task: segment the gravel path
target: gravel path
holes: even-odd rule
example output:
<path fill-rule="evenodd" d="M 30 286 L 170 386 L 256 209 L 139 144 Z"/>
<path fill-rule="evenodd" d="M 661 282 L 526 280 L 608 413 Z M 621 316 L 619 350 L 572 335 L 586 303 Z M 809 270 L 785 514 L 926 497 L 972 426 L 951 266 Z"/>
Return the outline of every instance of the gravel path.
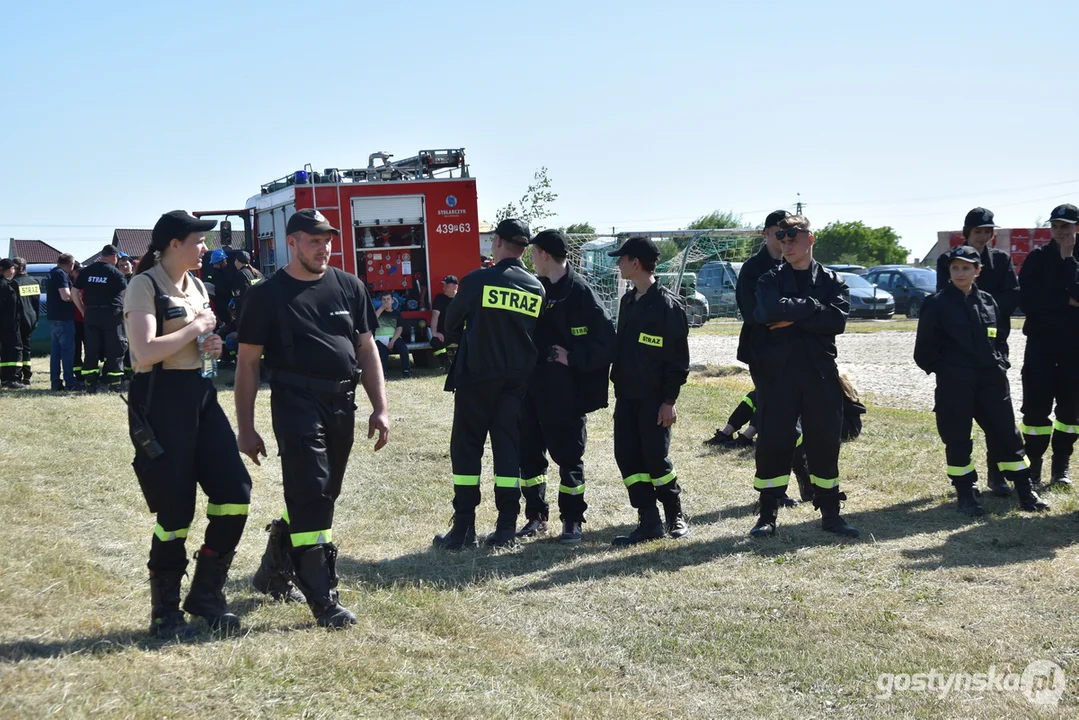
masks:
<path fill-rule="evenodd" d="M 856 333 L 840 335 L 837 339 L 838 361 L 840 369 L 848 374 L 863 395 L 869 395 L 874 403 L 894 407 L 931 410 L 934 402 L 935 377 L 926 374 L 916 366 L 913 360 L 915 333 L 884 331 L 873 333 Z M 734 336 L 691 335 L 688 339 L 692 364 L 739 365 L 735 359 L 738 338 Z M 1026 340 L 1020 330 L 1013 330 L 1009 338 L 1010 353 L 1014 363 L 1008 374 L 1017 415 L 1021 401 L 1020 369 Z"/>

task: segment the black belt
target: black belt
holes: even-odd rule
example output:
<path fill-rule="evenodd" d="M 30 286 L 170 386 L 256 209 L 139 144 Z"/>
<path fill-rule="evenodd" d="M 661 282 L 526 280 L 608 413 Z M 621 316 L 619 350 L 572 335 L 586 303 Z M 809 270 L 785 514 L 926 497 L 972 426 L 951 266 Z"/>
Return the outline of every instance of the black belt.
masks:
<path fill-rule="evenodd" d="M 335 380 L 310 376 L 295 372 L 280 370 L 270 370 L 270 377 L 271 385 L 275 383 L 319 393 L 332 394 L 350 393 L 354 391 L 358 381 L 358 377 L 341 380 Z"/>

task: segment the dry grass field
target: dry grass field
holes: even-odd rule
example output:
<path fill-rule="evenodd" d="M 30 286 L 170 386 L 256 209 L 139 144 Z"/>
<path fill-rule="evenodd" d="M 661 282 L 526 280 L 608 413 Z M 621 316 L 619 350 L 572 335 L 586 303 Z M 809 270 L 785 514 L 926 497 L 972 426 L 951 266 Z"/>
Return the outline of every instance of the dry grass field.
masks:
<path fill-rule="evenodd" d="M 273 604 L 247 587 L 266 539 L 261 527 L 283 507 L 266 390 L 259 394 L 258 421 L 271 455 L 261 468 L 250 466 L 254 482 L 253 512 L 226 590 L 245 627 L 236 637 L 205 634 L 189 643 L 151 641 L 146 634 L 150 606 L 145 564 L 154 519 L 146 512 L 131 469 L 124 406 L 116 396 L 57 396 L 34 390 L 0 395 L 0 717 L 214 718 L 479 717 L 727 717 L 930 718 L 1075 717 L 1079 712 L 1079 505 L 1071 493 L 1051 493 L 1052 512 L 1040 518 L 1018 513 L 1012 501 L 986 498 L 987 517 L 973 522 L 954 513 L 941 449 L 930 413 L 870 407 L 862 437 L 842 448 L 842 486 L 849 496 L 844 513 L 863 534 L 846 543 L 823 533 L 811 506 L 782 511 L 777 538 L 752 542 L 747 534 L 754 521 L 751 453 L 709 451 L 702 445 L 749 387 L 745 374 L 695 373 L 682 395 L 672 451 L 693 525 L 691 537 L 614 550 L 609 541 L 634 521 L 611 454 L 612 426 L 609 410 L 590 416 L 587 462 L 589 517 L 582 545 L 571 549 L 543 539 L 510 551 L 437 554 L 430 550 L 431 536 L 447 527 L 452 492 L 448 452 L 452 400 L 435 375 L 390 382 L 392 443 L 376 456 L 364 438 L 353 454 L 335 525 L 344 603 L 359 615 L 358 627 L 335 634 L 314 627 L 307 608 Z M 1057 705 L 1037 705 L 1015 689 L 903 691 L 898 677 L 890 698 L 877 685 L 880 674 L 1019 672 L 1038 659 L 1054 662 L 1067 672 L 1068 689 Z M 480 530 L 494 527 L 488 457 Z M 202 497 L 188 546 L 194 553 L 205 527 Z M 232 417 L 232 393 L 221 387 L 221 402 Z M 46 388 L 47 366 L 38 362 L 38 386 Z"/>

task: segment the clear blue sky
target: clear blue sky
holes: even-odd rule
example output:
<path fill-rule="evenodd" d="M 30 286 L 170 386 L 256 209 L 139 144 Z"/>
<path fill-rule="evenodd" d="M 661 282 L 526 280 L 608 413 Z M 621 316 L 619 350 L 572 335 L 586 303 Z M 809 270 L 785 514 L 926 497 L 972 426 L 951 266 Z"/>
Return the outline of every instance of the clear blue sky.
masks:
<path fill-rule="evenodd" d="M 116 227 L 150 227 L 164 210 L 240 207 L 262 184 L 311 163 L 317 168 L 365 166 L 368 153 L 383 149 L 404 158 L 423 148 L 464 147 L 479 188 L 482 219 L 522 193 L 537 168 L 546 164 L 559 196 L 550 226 L 582 221 L 621 230 L 677 228 L 714 209 L 741 211 L 750 225 L 801 196 L 815 225 L 847 219 L 894 226 L 917 256 L 933 245 L 936 230 L 957 228 L 970 207 L 987 205 L 1004 226 L 1030 226 L 1062 201 L 1079 202 L 1079 2 L 679 2 L 549 2 L 538 3 L 461 2 L 61 3 L 4 3 L 0 13 L 0 238 L 42 238 L 81 257 L 98 249 Z"/>

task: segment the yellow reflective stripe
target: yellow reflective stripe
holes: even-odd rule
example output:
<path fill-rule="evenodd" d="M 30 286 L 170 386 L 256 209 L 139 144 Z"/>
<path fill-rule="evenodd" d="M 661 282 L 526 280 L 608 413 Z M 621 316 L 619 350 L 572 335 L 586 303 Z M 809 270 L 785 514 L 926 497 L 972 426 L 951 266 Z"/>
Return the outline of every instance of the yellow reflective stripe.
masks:
<path fill-rule="evenodd" d="M 588 331 L 588 326 L 582 326 L 580 327 L 571 327 L 571 335 L 576 336 L 582 336 L 587 335 Z"/>
<path fill-rule="evenodd" d="M 1019 471 L 1030 468 L 1025 458 L 1017 462 L 998 462 L 998 469 L 1003 472 L 1008 471 Z"/>
<path fill-rule="evenodd" d="M 82 372 L 83 375 L 87 375 L 96 374 L 98 373 L 98 369 L 94 368 L 96 369 L 84 369 Z"/>
<path fill-rule="evenodd" d="M 675 479 L 676 474 L 673 470 L 672 472 L 668 473 L 663 476 L 656 478 L 651 478 L 651 483 L 657 487 L 659 487 L 669 483 Z"/>
<path fill-rule="evenodd" d="M 624 478 L 624 483 L 627 487 L 642 482 L 651 483 L 651 478 L 649 474 L 645 473 L 638 473 Z"/>
<path fill-rule="evenodd" d="M 521 487 L 531 487 L 546 483 L 547 481 L 547 476 L 545 474 L 521 480 Z"/>
<path fill-rule="evenodd" d="M 754 488 L 759 490 L 763 489 L 781 487 L 786 487 L 789 483 L 789 475 L 770 478 L 764 478 L 754 477 Z"/>
<path fill-rule="evenodd" d="M 170 531 L 165 530 L 159 523 L 155 525 L 154 534 L 160 541 L 165 542 L 179 539 L 183 539 L 187 537 L 189 531 L 189 527 L 179 529 Z"/>
<path fill-rule="evenodd" d="M 480 482 L 480 475 L 462 475 L 454 474 L 453 479 L 454 485 L 469 486 L 478 486 Z"/>
<path fill-rule="evenodd" d="M 112 377 L 123 377 L 124 373 L 121 371 L 119 372 L 111 372 L 107 373 L 107 376 Z"/>
<path fill-rule="evenodd" d="M 541 304 L 541 296 L 515 289 L 496 286 L 485 286 L 483 290 L 482 307 L 516 312 L 533 317 L 539 317 Z"/>
<path fill-rule="evenodd" d="M 244 516 L 248 515 L 249 509 L 249 504 L 219 504 L 209 503 L 207 507 L 207 517 L 234 516 Z"/>
<path fill-rule="evenodd" d="M 989 338 L 997 338 L 998 329 L 994 327 L 987 327 L 987 334 Z"/>
<path fill-rule="evenodd" d="M 249 281 L 249 285 L 252 286 L 259 283 L 262 279 L 263 278 L 254 278 Z"/>
<path fill-rule="evenodd" d="M 443 349 L 435 350 L 433 354 L 435 355 L 439 355 L 444 354 L 447 352 L 446 348 L 441 348 Z"/>
<path fill-rule="evenodd" d="M 287 507 L 282 514 L 282 518 L 286 523 L 290 523 L 289 511 L 288 511 Z"/>
<path fill-rule="evenodd" d="M 975 468 L 972 462 L 965 466 L 956 466 L 948 465 L 946 471 L 949 476 L 957 477 L 961 477 L 973 472 L 974 472 Z"/>
<path fill-rule="evenodd" d="M 332 543 L 332 529 L 324 529 L 315 531 L 296 533 L 290 533 L 290 539 L 294 547 L 315 545 Z"/>
<path fill-rule="evenodd" d="M 495 476 L 495 487 L 501 487 L 518 488 L 521 482 L 520 477 Z"/>
<path fill-rule="evenodd" d="M 649 346 L 663 348 L 663 338 L 660 336 L 653 336 L 642 332 L 639 337 L 639 342 Z"/>
<path fill-rule="evenodd" d="M 752 410 L 756 411 L 756 407 L 751 397 L 748 395 L 744 397 L 742 402 L 748 405 Z"/>
<path fill-rule="evenodd" d="M 1072 434 L 1079 434 L 1079 426 L 1075 425 L 1066 425 L 1057 420 L 1054 420 L 1053 427 L 1056 431 Z"/>
<path fill-rule="evenodd" d="M 799 434 L 796 440 L 796 448 L 801 446 L 803 443 L 803 434 Z"/>
<path fill-rule="evenodd" d="M 830 489 L 838 486 L 839 482 L 839 478 L 822 478 L 811 474 L 810 477 L 812 485 L 825 489 Z"/>
<path fill-rule="evenodd" d="M 19 293 L 21 297 L 36 296 L 40 295 L 40 286 L 36 284 L 31 285 L 19 285 Z"/>
<path fill-rule="evenodd" d="M 585 485 L 583 482 L 581 485 L 572 487 L 560 484 L 559 489 L 560 493 L 574 496 L 579 495 L 583 495 L 585 491 Z"/>
<path fill-rule="evenodd" d="M 1029 435 L 1049 435 L 1052 431 L 1052 426 L 1030 426 L 1020 423 L 1019 428 L 1022 434 Z"/>
<path fill-rule="evenodd" d="M 21 361 L 17 361 L 15 362 L 0 362 L 0 367 L 21 367 Z"/>

